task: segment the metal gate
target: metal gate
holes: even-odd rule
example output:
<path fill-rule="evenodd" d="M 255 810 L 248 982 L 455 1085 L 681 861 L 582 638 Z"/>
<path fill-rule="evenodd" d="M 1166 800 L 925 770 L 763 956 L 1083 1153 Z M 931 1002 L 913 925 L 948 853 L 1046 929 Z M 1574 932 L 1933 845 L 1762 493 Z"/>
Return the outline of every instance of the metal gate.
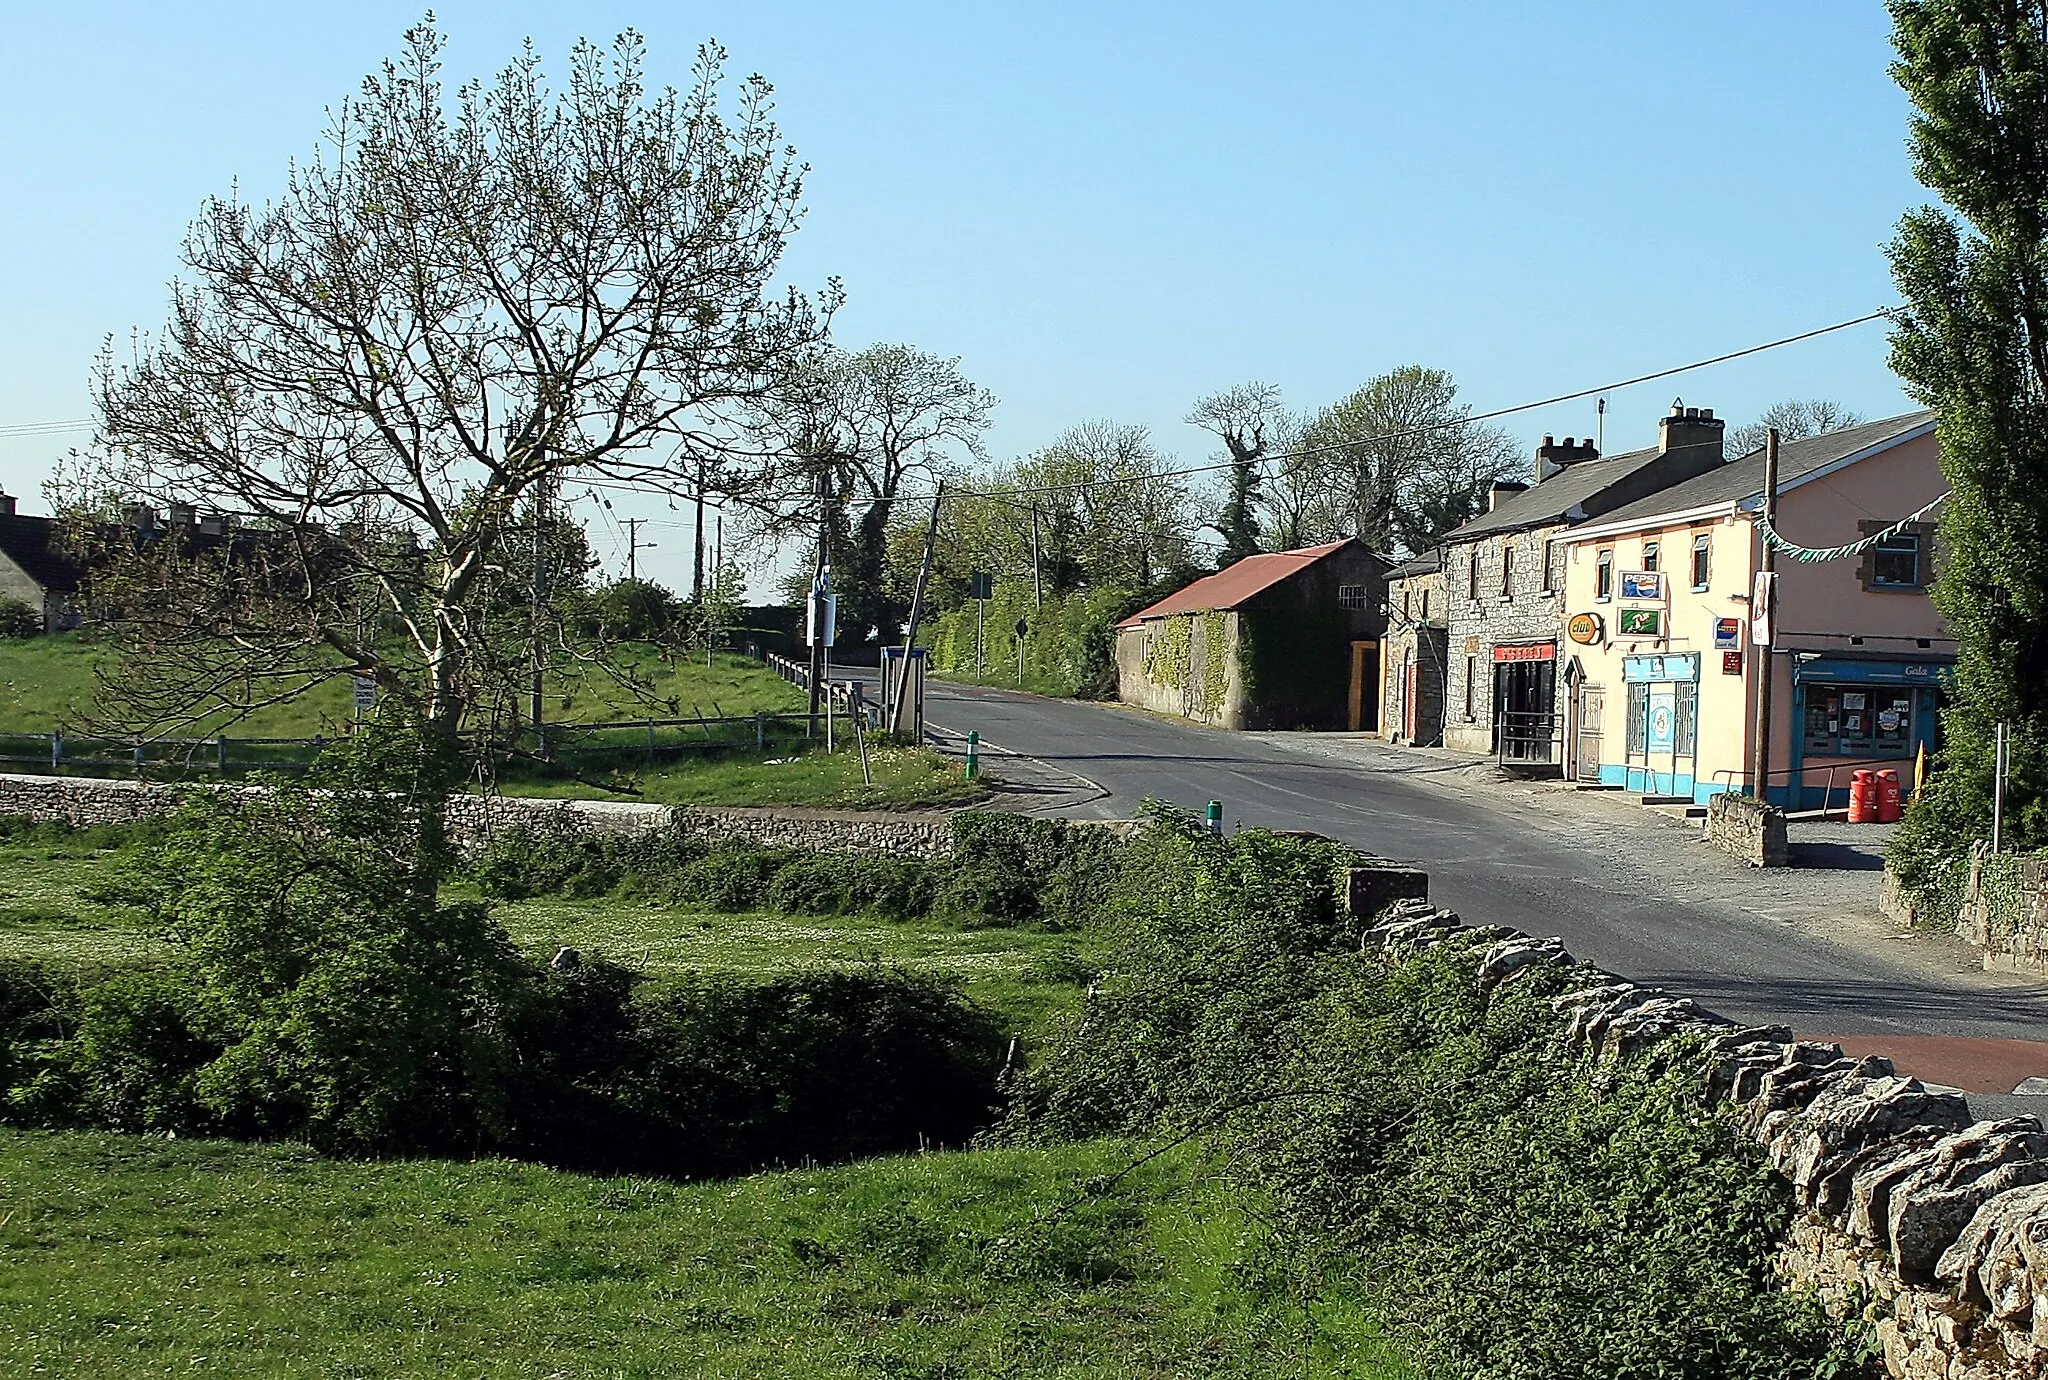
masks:
<path fill-rule="evenodd" d="M 1600 773 L 1604 712 L 1604 688 L 1596 685 L 1582 685 L 1579 690 L 1574 765 L 1576 779 L 1597 782 Z"/>

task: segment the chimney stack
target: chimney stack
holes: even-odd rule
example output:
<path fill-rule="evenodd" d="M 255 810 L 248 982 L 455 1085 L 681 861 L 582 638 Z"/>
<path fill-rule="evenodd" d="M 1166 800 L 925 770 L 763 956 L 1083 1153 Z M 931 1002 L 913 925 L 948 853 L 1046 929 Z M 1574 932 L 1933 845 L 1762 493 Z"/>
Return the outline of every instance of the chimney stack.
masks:
<path fill-rule="evenodd" d="M 1560 444 L 1549 434 L 1545 434 L 1536 452 L 1535 467 L 1535 482 L 1540 483 L 1571 464 L 1598 459 L 1600 453 L 1591 439 L 1580 442 L 1569 436 Z"/>
<path fill-rule="evenodd" d="M 1518 482 L 1506 481 L 1496 481 L 1489 488 L 1487 512 L 1491 512 L 1498 508 L 1501 503 L 1514 496 L 1527 490 L 1529 486 Z"/>
<path fill-rule="evenodd" d="M 1685 407 L 1675 403 L 1670 411 L 1660 422 L 1660 452 L 1666 454 L 1683 449 L 1694 451 L 1696 460 L 1703 470 L 1724 460 L 1722 449 L 1724 422 L 1715 417 L 1712 408 Z"/>
<path fill-rule="evenodd" d="M 16 516 L 16 507 L 17 501 L 15 497 L 0 489 L 0 516 Z"/>
<path fill-rule="evenodd" d="M 171 503 L 168 508 L 168 521 L 170 525 L 190 527 L 196 525 L 198 514 L 197 506 L 187 503 Z"/>
<path fill-rule="evenodd" d="M 123 520 L 125 525 L 136 531 L 146 533 L 155 529 L 155 513 L 149 505 L 140 503 L 130 503 L 123 508 Z"/>

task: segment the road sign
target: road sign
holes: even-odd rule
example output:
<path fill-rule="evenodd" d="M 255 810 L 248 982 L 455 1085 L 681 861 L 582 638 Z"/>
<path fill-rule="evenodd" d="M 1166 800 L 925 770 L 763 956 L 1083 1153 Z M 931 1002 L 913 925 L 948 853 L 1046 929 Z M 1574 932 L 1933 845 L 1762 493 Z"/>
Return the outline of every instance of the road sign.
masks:
<path fill-rule="evenodd" d="M 352 676 L 354 709 L 360 713 L 366 713 L 374 709 L 377 699 L 377 687 L 374 678 L 369 675 L 359 673 Z"/>
<path fill-rule="evenodd" d="M 983 571 L 973 571 L 970 576 L 970 598 L 976 600 L 987 600 L 992 598 L 992 573 Z"/>
<path fill-rule="evenodd" d="M 1028 629 L 1026 619 L 1019 618 L 1015 625 L 1015 631 L 1016 635 L 1020 640 L 1026 637 Z"/>

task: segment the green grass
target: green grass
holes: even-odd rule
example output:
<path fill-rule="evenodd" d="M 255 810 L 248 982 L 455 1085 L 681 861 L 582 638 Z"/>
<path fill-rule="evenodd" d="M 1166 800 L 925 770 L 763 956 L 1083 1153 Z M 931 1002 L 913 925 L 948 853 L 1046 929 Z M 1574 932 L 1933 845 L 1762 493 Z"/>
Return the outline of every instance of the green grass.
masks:
<path fill-rule="evenodd" d="M 875 961 L 960 980 L 967 996 L 1001 1013 L 1014 1029 L 1037 1031 L 1074 1007 L 1090 971 L 1087 937 L 1014 928 L 962 929 L 927 921 L 894 922 L 872 917 L 801 917 L 773 914 L 702 914 L 616 898 L 572 899 L 545 897 L 497 904 L 497 913 L 522 950 L 544 959 L 565 945 L 660 978 L 690 971 L 764 977 L 819 968 L 846 969 Z M 96 848 L 94 835 L 50 835 L 0 842 L 0 958 L 29 958 L 84 965 L 136 962 L 168 956 L 173 950 L 148 935 L 139 911 L 101 899 L 133 855 Z"/>
<path fill-rule="evenodd" d="M 1259 1235 L 1189 1154 L 1160 1157 L 1095 1196 L 1086 1186 L 1128 1165 L 1132 1147 L 1111 1144 L 921 1156 L 691 1185 L 583 1177 L 510 1162 L 343 1163 L 289 1147 L 0 1130 L 0 1350 L 13 1374 L 110 1377 L 210 1374 L 265 1377 L 812 1377 L 828 1380 L 1188 1376 L 1395 1376 L 1369 1331 L 1325 1310 L 1312 1330 L 1301 1310 L 1248 1293 L 1241 1266 Z"/>
<path fill-rule="evenodd" d="M 782 749 L 759 755 L 749 751 L 670 763 L 651 771 L 623 771 L 613 780 L 630 791 L 624 795 L 576 781 L 507 777 L 499 787 L 504 794 L 561 798 L 630 798 L 656 803 L 868 809 L 903 809 L 967 803 L 986 797 L 986 787 L 964 780 L 960 768 L 930 749 L 870 746 L 869 757 L 874 783 L 864 783 L 858 752 L 842 737 L 837 751 Z"/>

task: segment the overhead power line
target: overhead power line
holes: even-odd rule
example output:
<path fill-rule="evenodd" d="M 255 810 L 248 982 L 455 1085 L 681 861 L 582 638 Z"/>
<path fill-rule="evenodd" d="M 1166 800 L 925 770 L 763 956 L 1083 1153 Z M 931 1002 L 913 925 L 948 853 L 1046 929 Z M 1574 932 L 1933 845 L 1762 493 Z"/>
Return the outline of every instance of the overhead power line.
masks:
<path fill-rule="evenodd" d="M 60 434 L 89 430 L 95 425 L 90 419 L 10 424 L 0 425 L 0 438 L 10 438 Z"/>
<path fill-rule="evenodd" d="M 1708 358 L 1613 382 L 1441 422 L 1422 425 L 1318 447 L 1299 448 L 1261 457 L 1261 463 L 1310 457 L 1363 445 L 1405 438 L 1491 420 L 1611 392 L 1708 367 L 1837 332 L 1890 316 L 1897 308 L 1884 308 L 1858 317 Z M 1028 495 L 1076 492 L 1088 489 L 1200 474 L 1231 468 L 1237 462 L 1228 460 L 1201 465 L 1117 478 L 992 491 L 956 490 L 960 495 L 999 499 Z M 929 498 L 930 494 L 907 497 Z"/>

